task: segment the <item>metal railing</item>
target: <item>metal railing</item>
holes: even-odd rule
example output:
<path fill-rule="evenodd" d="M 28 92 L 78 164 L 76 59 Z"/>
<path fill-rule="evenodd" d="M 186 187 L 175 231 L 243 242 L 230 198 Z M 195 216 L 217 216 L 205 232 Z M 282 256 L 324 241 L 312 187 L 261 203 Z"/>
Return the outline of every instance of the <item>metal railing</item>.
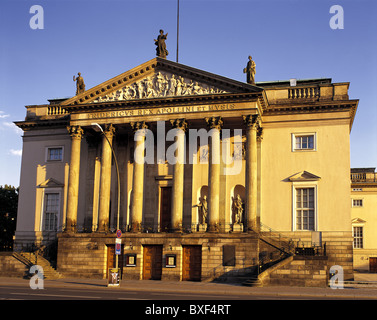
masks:
<path fill-rule="evenodd" d="M 260 224 L 260 239 L 266 242 L 285 253 L 290 255 L 295 253 L 294 252 L 294 243 L 292 239 L 288 237 L 283 235 L 277 231 L 272 229 L 272 228 L 261 223 Z"/>

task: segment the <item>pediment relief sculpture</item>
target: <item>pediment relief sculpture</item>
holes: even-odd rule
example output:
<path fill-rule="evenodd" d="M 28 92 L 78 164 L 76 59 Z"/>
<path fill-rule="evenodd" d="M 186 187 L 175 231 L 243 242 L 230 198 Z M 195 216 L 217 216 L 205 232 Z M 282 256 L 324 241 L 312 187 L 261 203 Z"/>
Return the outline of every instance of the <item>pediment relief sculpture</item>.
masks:
<path fill-rule="evenodd" d="M 186 79 L 180 76 L 161 71 L 157 73 L 108 94 L 93 101 L 94 102 L 121 101 L 126 100 L 175 96 L 183 96 L 207 94 L 227 93 L 225 91 L 220 89 L 191 79 Z"/>

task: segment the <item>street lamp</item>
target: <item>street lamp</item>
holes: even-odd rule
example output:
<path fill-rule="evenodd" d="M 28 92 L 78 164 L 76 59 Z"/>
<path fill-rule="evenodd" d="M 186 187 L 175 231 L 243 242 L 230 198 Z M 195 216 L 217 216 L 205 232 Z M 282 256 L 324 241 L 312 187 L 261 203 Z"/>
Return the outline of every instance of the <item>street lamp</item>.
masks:
<path fill-rule="evenodd" d="M 107 137 L 104 132 L 101 126 L 97 123 L 91 123 L 91 126 L 93 130 L 97 132 L 101 132 L 106 139 L 111 149 L 114 160 L 116 166 L 117 180 L 118 197 L 117 208 L 117 230 L 119 230 L 119 226 L 120 206 L 120 181 L 119 170 L 116 156 L 113 148 L 112 145 Z M 115 254 L 116 258 L 116 269 L 118 269 L 118 256 L 119 255 Z"/>

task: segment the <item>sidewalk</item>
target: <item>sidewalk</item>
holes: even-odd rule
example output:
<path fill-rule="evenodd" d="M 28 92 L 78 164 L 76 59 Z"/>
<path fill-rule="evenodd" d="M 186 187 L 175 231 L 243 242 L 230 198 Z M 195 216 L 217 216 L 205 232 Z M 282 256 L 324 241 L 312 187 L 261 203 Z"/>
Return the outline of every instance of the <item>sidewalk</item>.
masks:
<path fill-rule="evenodd" d="M 345 285 L 344 289 L 319 288 L 297 287 L 247 287 L 235 284 L 214 283 L 206 282 L 193 282 L 183 281 L 179 282 L 173 281 L 133 280 L 123 280 L 119 287 L 111 288 L 107 288 L 107 280 L 91 279 L 66 278 L 54 280 L 45 280 L 44 284 L 45 288 L 52 287 L 65 287 L 81 289 L 97 289 L 135 291 L 162 292 L 174 292 L 197 293 L 213 295 L 219 294 L 234 295 L 247 295 L 252 299 L 253 295 L 264 295 L 270 297 L 293 299 L 298 296 L 305 298 L 322 299 L 328 298 L 353 299 L 377 299 L 377 285 L 372 287 L 359 287 L 357 283 L 353 286 L 350 284 Z M 0 277 L 0 286 L 29 286 L 29 281 L 24 279 Z"/>

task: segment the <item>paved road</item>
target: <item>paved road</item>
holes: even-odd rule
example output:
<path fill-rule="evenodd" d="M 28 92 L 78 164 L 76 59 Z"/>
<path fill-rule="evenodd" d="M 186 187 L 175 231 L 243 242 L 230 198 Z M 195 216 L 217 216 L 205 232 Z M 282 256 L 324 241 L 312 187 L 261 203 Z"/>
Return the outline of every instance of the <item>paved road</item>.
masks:
<path fill-rule="evenodd" d="M 105 310 L 110 318 L 125 317 L 131 314 L 136 320 L 147 319 L 207 319 L 233 319 L 250 314 L 255 314 L 254 310 L 262 310 L 271 317 L 281 317 L 283 310 L 296 310 L 298 306 L 308 311 L 324 313 L 329 317 L 339 317 L 339 312 L 346 309 L 349 316 L 350 309 L 343 303 L 343 307 L 333 300 L 372 300 L 377 299 L 377 286 L 366 288 L 348 288 L 335 290 L 328 288 L 271 287 L 253 288 L 227 284 L 220 284 L 197 282 L 137 281 L 122 281 L 120 287 L 107 287 L 105 280 L 75 279 L 44 280 L 43 289 L 31 289 L 29 280 L 14 278 L 0 278 L 0 307 L 4 314 L 9 310 L 13 314 L 29 316 L 32 314 L 49 317 L 60 314 L 68 315 L 74 319 L 80 319 L 97 318 Z M 318 303 L 308 300 L 332 300 L 325 308 L 321 308 Z M 363 305 L 363 310 L 369 308 L 374 309 L 375 301 L 367 306 Z"/>
<path fill-rule="evenodd" d="M 122 281 L 120 287 L 107 287 L 106 280 L 76 279 L 44 280 L 43 289 L 31 289 L 29 280 L 14 278 L 0 278 L 0 300 L 8 299 L 35 300 L 225 300 L 262 300 L 307 299 L 311 300 L 316 299 L 377 299 L 377 286 L 366 288 L 348 288 L 335 290 L 328 288 L 271 287 L 253 288 L 227 284 L 219 284 L 199 282 L 134 281 Z"/>

